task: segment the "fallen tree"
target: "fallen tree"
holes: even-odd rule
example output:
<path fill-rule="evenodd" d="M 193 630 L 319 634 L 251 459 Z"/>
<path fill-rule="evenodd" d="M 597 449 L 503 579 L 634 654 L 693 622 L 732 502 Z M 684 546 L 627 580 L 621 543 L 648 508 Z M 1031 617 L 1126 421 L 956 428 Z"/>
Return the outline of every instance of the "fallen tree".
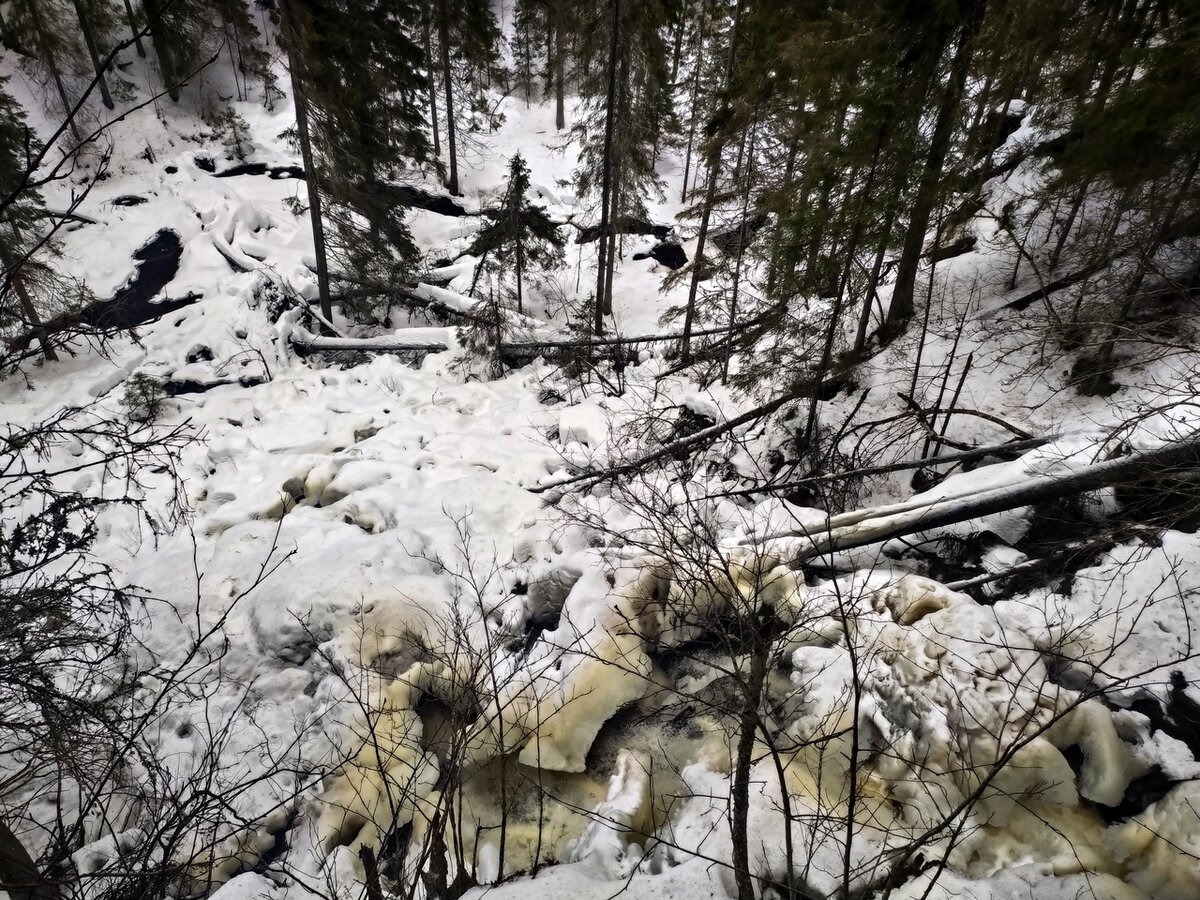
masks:
<path fill-rule="evenodd" d="M 774 533 L 746 542 L 754 543 L 793 538 L 801 543 L 790 555 L 793 564 L 798 565 L 823 555 L 867 546 L 1032 505 L 1065 498 L 1106 487 L 1134 483 L 1166 474 L 1187 473 L 1200 474 L 1200 435 L 1194 435 L 1183 441 L 1113 459 L 1092 463 L 1061 474 L 1035 475 L 1013 483 L 935 497 L 916 497 L 898 504 L 852 511 L 827 518 L 820 526 L 799 528 Z"/>
<path fill-rule="evenodd" d="M 373 281 L 342 273 L 331 273 L 336 280 L 352 286 L 351 290 L 342 292 L 344 296 L 371 296 L 386 297 L 393 302 L 412 310 L 429 313 L 447 320 L 476 321 L 477 317 L 471 311 L 474 301 L 465 296 L 441 287 L 421 283 L 413 284 L 391 284 Z"/>
<path fill-rule="evenodd" d="M 679 440 L 665 444 L 656 450 L 642 456 L 603 470 L 594 470 L 570 476 L 548 483 L 528 488 L 531 493 L 540 493 L 618 477 L 641 470 L 663 459 L 716 439 L 741 427 L 773 413 L 788 403 L 801 398 L 802 394 L 793 393 L 785 395 L 727 421 L 700 430 Z"/>
<path fill-rule="evenodd" d="M 320 336 L 298 329 L 291 339 L 293 346 L 302 352 L 372 352 L 395 353 L 434 353 L 447 351 L 449 345 L 446 340 L 439 340 L 427 333 L 441 329 L 407 329 L 396 334 L 372 338 L 351 338 L 335 336 Z M 411 336 L 403 337 L 407 332 L 412 332 Z"/>
<path fill-rule="evenodd" d="M 535 358 L 560 359 L 581 355 L 606 358 L 627 358 L 635 345 L 680 341 L 683 335 L 676 333 L 663 333 L 622 337 L 585 337 L 577 339 L 556 339 L 521 341 L 503 341 L 498 345 L 501 357 L 507 361 L 526 362 Z M 450 342 L 445 329 L 402 329 L 391 335 L 362 338 L 346 337 L 338 333 L 328 336 L 319 336 L 299 330 L 292 335 L 292 344 L 303 351 L 343 351 L 384 353 L 441 352 L 449 349 Z M 417 285 L 421 291 L 404 293 L 415 304 L 423 304 L 422 308 L 432 309 L 435 304 L 441 309 L 447 309 L 433 292 L 440 290 L 427 285 Z M 729 332 L 728 326 L 693 332 L 693 336 L 724 335 Z M 306 306 L 306 311 L 331 330 L 333 326 Z M 467 313 L 450 309 L 454 314 L 466 317 Z M 421 334 L 438 332 L 438 337 L 428 337 Z"/>

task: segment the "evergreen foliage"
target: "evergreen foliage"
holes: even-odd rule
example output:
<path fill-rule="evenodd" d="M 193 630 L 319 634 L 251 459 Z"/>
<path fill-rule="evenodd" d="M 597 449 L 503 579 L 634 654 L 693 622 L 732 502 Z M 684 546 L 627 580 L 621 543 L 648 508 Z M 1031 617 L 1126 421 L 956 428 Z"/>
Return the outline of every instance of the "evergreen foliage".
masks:
<path fill-rule="evenodd" d="M 302 82 L 308 109 L 308 127 L 315 153 L 316 183 L 326 202 L 325 214 L 331 223 L 330 249 L 341 268 L 389 283 L 406 278 L 417 262 L 417 252 L 404 220 L 405 206 L 387 185 L 406 170 L 431 162 L 431 153 L 422 105 L 426 83 L 424 52 L 415 39 L 420 13 L 418 3 L 375 0 L 367 4 L 342 0 L 321 3 L 289 0 L 289 8 L 296 18 L 293 78 Z"/>
<path fill-rule="evenodd" d="M 33 286 L 35 269 L 29 262 L 31 236 L 43 217 L 45 209 L 40 191 L 29 185 L 30 162 L 40 148 L 26 121 L 23 111 L 6 89 L 7 79 L 0 78 L 0 274 L 0 329 L 10 337 L 36 327 L 42 322 L 35 302 Z M 53 349 L 43 342 L 47 359 L 56 359 Z"/>
<path fill-rule="evenodd" d="M 511 161 L 508 180 L 501 205 L 494 220 L 477 234 L 469 252 L 480 257 L 481 267 L 490 257 L 501 277 L 511 268 L 515 281 L 513 290 L 517 312 L 523 311 L 523 294 L 529 271 L 552 269 L 562 264 L 564 239 L 543 209 L 531 203 L 527 197 L 530 184 L 528 166 L 518 153 Z"/>
<path fill-rule="evenodd" d="M 580 94 L 588 101 L 584 117 L 571 129 L 580 144 L 580 163 L 575 176 L 579 194 L 599 198 L 598 270 L 595 297 L 595 331 L 603 331 L 603 317 L 611 311 L 611 286 L 621 223 L 646 217 L 645 199 L 661 195 L 661 180 L 655 168 L 657 136 L 655 131 L 669 89 L 664 34 L 668 13 L 666 0 L 633 3 L 628 0 L 611 0 L 580 16 L 580 61 L 577 73 Z"/>

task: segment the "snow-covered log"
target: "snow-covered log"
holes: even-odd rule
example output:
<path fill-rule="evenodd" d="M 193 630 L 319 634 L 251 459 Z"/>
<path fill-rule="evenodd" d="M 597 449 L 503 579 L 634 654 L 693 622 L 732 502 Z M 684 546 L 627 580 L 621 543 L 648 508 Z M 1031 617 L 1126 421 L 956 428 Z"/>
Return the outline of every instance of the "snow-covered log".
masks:
<path fill-rule="evenodd" d="M 1035 476 L 1019 481 L 946 495 L 916 497 L 900 503 L 853 511 L 830 517 L 819 526 L 772 533 L 765 540 L 799 538 L 800 544 L 792 554 L 794 563 L 801 563 L 821 555 L 871 545 L 994 514 L 1110 486 L 1181 471 L 1200 472 L 1200 436 L 1192 436 L 1185 440 L 1122 457 L 1084 465 L 1063 473 Z"/>
<path fill-rule="evenodd" d="M 444 352 L 450 347 L 445 329 L 431 328 L 403 329 L 394 335 L 368 338 L 353 338 L 330 336 L 319 336 L 300 330 L 292 337 L 292 343 L 298 350 L 311 352 L 330 351 L 346 351 L 400 353 L 410 352 L 433 353 Z"/>
<path fill-rule="evenodd" d="M 400 305 L 453 319 L 474 319 L 471 309 L 474 304 L 472 298 L 446 288 L 423 283 L 403 285 L 385 284 L 362 279 L 345 273 L 336 273 L 337 280 L 353 286 L 352 294 L 357 293 L 379 296 L 388 296 Z"/>

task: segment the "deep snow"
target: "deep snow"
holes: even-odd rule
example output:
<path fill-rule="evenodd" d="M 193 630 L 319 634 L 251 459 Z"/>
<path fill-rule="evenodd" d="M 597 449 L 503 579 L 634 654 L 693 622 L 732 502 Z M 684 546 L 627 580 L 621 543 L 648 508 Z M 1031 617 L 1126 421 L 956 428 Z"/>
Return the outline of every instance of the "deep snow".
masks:
<path fill-rule="evenodd" d="M 1078 574 L 1069 596 L 1045 588 L 987 607 L 887 560 L 878 546 L 828 561 L 844 575 L 814 581 L 745 548 L 747 536 L 819 524 L 825 514 L 781 501 L 694 501 L 764 470 L 768 453 L 790 436 L 781 420 L 752 429 L 744 446 L 717 445 L 705 458 L 732 461 L 675 484 L 671 470 L 652 472 L 625 491 L 548 498 L 525 490 L 584 467 L 633 456 L 662 442 L 680 405 L 720 422 L 756 405 L 756 398 L 657 374 L 667 363 L 647 352 L 619 397 L 573 381 L 541 361 L 489 381 L 475 376 L 455 348 L 412 366 L 385 354 L 346 368 L 297 359 L 286 341 L 295 315 L 273 321 L 260 289 L 274 280 L 314 297 L 308 224 L 285 206 L 305 183 L 261 175 L 217 176 L 230 166 L 195 115 L 164 103 L 116 126 L 112 171 L 79 210 L 98 222 L 69 228 L 58 265 L 107 298 L 135 278 L 135 253 L 165 228 L 183 243 L 178 269 L 158 297 L 200 296 L 116 342 L 107 358 L 88 352 L 0 384 L 4 420 L 14 424 L 87 403 L 118 414 L 126 379 L 139 372 L 194 389 L 166 401 L 161 426 L 189 425 L 199 438 L 181 456 L 188 522 L 173 526 L 170 477 L 151 474 L 143 497 L 160 535 L 126 509 L 105 514 L 97 552 L 126 579 L 157 597 L 140 631 L 145 659 L 171 660 L 218 623 L 231 644 L 203 699 L 173 705 L 152 743 L 185 785 L 207 746 L 203 721 L 235 722 L 220 751 L 228 784 L 255 782 L 237 795 L 226 841 L 214 856 L 222 898 L 303 896 L 320 879 L 356 896 L 364 876 L 358 846 L 383 847 L 387 831 L 411 820 L 414 849 L 437 812 L 439 759 L 419 697 L 450 699 L 449 683 L 467 681 L 503 710 L 467 722 L 461 835 L 481 879 L 555 863 L 479 896 L 724 896 L 733 889 L 728 815 L 731 727 L 720 705 L 687 704 L 720 696 L 722 677 L 741 663 L 718 649 L 669 666 L 664 659 L 703 632 L 702 615 L 768 596 L 791 630 L 770 690 L 776 739 L 791 748 L 781 774 L 760 744 L 751 776 L 751 866 L 778 879 L 783 857 L 780 776 L 793 804 L 792 836 L 811 890 L 832 893 L 842 876 L 847 817 L 853 817 L 852 883 L 862 885 L 896 863 L 884 854 L 949 816 L 962 830 L 927 841 L 926 859 L 945 851 L 950 865 L 931 896 L 1194 897 L 1200 888 L 1195 759 L 1136 711 L 1114 711 L 1050 676 L 1049 658 L 1091 664 L 1129 689 L 1166 696 L 1166 664 L 1191 655 L 1189 603 L 1200 588 L 1200 545 L 1192 534 L 1121 545 Z M 961 314 L 969 321 L 956 352 L 978 354 L 961 404 L 1063 439 L 1016 461 L 951 477 L 933 493 L 1005 483 L 1088 456 L 1109 425 L 1184 393 L 1179 358 L 1127 374 L 1129 386 L 1114 399 L 1084 398 L 1063 388 L 1066 373 L 1039 367 L 1012 315 L 999 324 L 998 272 L 1010 266 L 981 219 L 979 250 L 939 266 L 941 306 L 917 388 L 934 394 Z M 517 150 L 531 166 L 535 194 L 555 217 L 586 221 L 586 208 L 567 185 L 575 155 L 546 105 L 506 98 L 503 126 L 462 160 L 466 209 L 487 205 Z M 655 241 L 632 238 L 614 280 L 616 330 L 651 334 L 678 293 L 660 292 L 664 266 L 631 257 Z M 731 572 L 712 583 L 665 572 L 653 551 L 703 520 Z M 911 348 L 902 343 L 863 366 L 864 420 L 888 414 L 909 386 Z M 409 224 L 429 258 L 458 257 L 479 219 L 413 211 Z M 292 122 L 286 101 L 273 114 L 252 101 L 234 105 L 251 125 L 255 163 L 297 165 L 279 134 Z M 1099 813 L 1155 764 L 1183 783 L 1131 819 L 1110 824 Z M 568 297 L 594 280 L 595 244 L 572 244 L 557 281 Z M 1133 438 L 1146 446 L 1187 426 L 1187 405 L 1144 420 Z M 680 160 L 664 154 L 665 200 L 649 203 L 654 222 L 676 221 Z M 992 444 L 1008 436 L 984 418 L 955 421 L 954 440 Z M 873 482 L 862 506 L 907 499 L 912 487 L 898 475 Z M 513 794 L 505 861 L 497 858 L 500 778 Z M 77 864 L 102 867 L 115 842 L 99 831 Z M 985 526 L 1014 541 L 1031 524 L 1021 511 Z M 659 518 L 630 499 L 667 496 L 680 519 Z M 1013 759 L 960 816 L 957 809 L 1006 753 Z M 821 408 L 837 424 L 859 398 L 840 394 Z M 472 277 L 468 258 L 441 297 L 459 298 Z M 252 871 L 284 827 L 288 854 Z M 896 896 L 922 897 L 928 875 L 905 876 Z M 548 302 L 530 304 L 533 317 L 561 327 L 563 315 Z M 278 765 L 283 757 L 324 777 L 311 783 Z M 908 438 L 885 450 L 887 459 L 916 455 Z M 871 761 L 866 774 L 848 775 L 850 754 Z M 99 493 L 109 488 L 86 474 L 73 487 Z M 1018 168 L 996 197 L 1032 176 Z M 540 615 L 557 627 L 526 635 Z M 632 703 L 639 714 L 604 723 Z M 271 574 L 243 596 L 265 563 Z"/>

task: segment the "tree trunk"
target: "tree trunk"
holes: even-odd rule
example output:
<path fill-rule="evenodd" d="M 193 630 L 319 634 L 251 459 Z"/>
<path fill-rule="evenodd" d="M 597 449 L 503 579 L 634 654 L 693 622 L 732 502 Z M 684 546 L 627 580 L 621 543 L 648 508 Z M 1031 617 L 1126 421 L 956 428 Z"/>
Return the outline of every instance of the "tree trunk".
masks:
<path fill-rule="evenodd" d="M 112 111 L 114 105 L 105 76 L 93 30 L 87 18 L 83 5 L 83 0 L 72 0 L 76 12 L 82 34 L 97 77 L 97 84 L 105 107 Z"/>
<path fill-rule="evenodd" d="M 690 360 L 690 340 L 695 316 L 699 282 L 703 266 L 703 252 L 706 243 L 712 208 L 715 202 L 718 174 L 724 142 L 723 135 L 714 136 L 707 167 L 706 189 L 689 289 L 689 294 L 685 312 L 681 354 L 681 362 L 686 365 Z M 741 11 L 741 0 L 735 4 L 723 87 L 728 87 L 733 73 Z"/>
<path fill-rule="evenodd" d="M 612 287 L 616 260 L 618 253 L 618 241 L 620 206 L 620 174 L 615 172 L 613 181 L 610 220 L 615 224 L 610 228 L 607 240 L 608 245 L 604 275 L 604 315 L 612 315 L 613 309 Z"/>
<path fill-rule="evenodd" d="M 872 306 L 876 301 L 883 263 L 885 258 L 891 231 L 897 215 L 899 204 L 899 189 L 893 195 L 889 204 L 872 268 L 864 296 L 854 348 L 855 353 L 861 352 L 865 347 Z"/>
<path fill-rule="evenodd" d="M 860 200 L 845 251 L 845 261 L 837 283 L 835 297 L 817 374 L 817 380 L 824 379 L 832 363 L 834 348 L 851 275 L 852 268 L 861 238 L 866 217 L 864 207 L 870 198 L 882 150 L 890 129 L 886 119 L 880 126 L 868 175 L 860 195 Z M 814 392 L 810 399 L 805 434 L 806 441 L 812 441 L 817 419 L 818 392 Z M 843 209 L 850 203 L 848 198 L 842 202 Z M 851 186 L 856 179 L 856 173 L 851 174 Z"/>
<path fill-rule="evenodd" d="M 1099 71 L 1099 83 L 1088 105 L 1092 114 L 1101 113 L 1107 104 L 1118 68 L 1121 46 L 1121 42 L 1115 42 L 1112 49 L 1102 60 L 1098 59 L 1092 69 L 1093 76 Z M 1058 265 L 1061 255 L 1091 186 L 1091 180 L 1087 179 L 1080 187 L 1073 200 L 1066 219 L 1049 259 L 1049 269 L 1054 270 Z M 1136 12 L 1136 0 L 1129 0 L 1123 11 L 1116 7 L 1112 10 L 1117 19 L 1111 24 L 1112 34 L 1118 34 L 1127 29 L 1132 18 Z M 1088 84 L 1095 78 L 1089 78 Z"/>
<path fill-rule="evenodd" d="M 606 303 L 605 295 L 608 236 L 610 228 L 610 204 L 612 192 L 612 152 L 616 94 L 617 64 L 620 18 L 620 0 L 610 0 L 612 15 L 607 80 L 604 148 L 601 181 L 601 219 L 598 240 L 598 268 L 595 304 L 595 334 L 603 334 Z"/>
<path fill-rule="evenodd" d="M 840 173 L 840 169 L 828 164 L 824 159 L 816 165 L 807 166 L 818 186 L 818 194 L 816 224 L 811 227 L 805 265 L 805 270 L 810 282 L 812 274 L 818 271 L 820 253 L 825 236 L 829 229 L 829 208 L 832 191 Z M 848 111 L 847 106 L 840 103 L 832 130 L 832 146 L 840 146 Z M 811 175 L 806 170 L 806 179 Z M 824 104 L 819 102 L 818 108 Z"/>
<path fill-rule="evenodd" d="M 942 186 L 943 167 L 949 150 L 970 65 L 975 37 L 983 22 L 987 0 L 971 0 L 960 29 L 951 70 L 939 106 L 926 160 L 922 170 L 897 271 L 896 281 L 887 317 L 887 325 L 892 332 L 912 315 L 916 274 L 930 220 Z"/>
<path fill-rule="evenodd" d="M 681 355 L 681 362 L 687 364 L 690 360 L 690 341 L 695 317 L 699 283 L 703 267 L 703 254 L 705 249 L 712 208 L 714 204 L 716 191 L 716 173 L 720 159 L 719 154 L 708 167 L 706 191 L 702 209 L 695 253 L 694 257 L 684 320 Z"/>
<path fill-rule="evenodd" d="M 242 69 L 240 62 L 241 51 L 237 39 L 235 30 L 231 28 L 231 24 L 226 16 L 221 15 L 223 32 L 224 32 L 226 48 L 229 55 L 237 99 L 242 102 L 248 95 L 245 75 L 239 81 L 239 74 Z M 235 48 L 239 51 L 235 55 Z"/>
<path fill-rule="evenodd" d="M 791 136 L 781 184 L 781 195 L 791 197 L 793 193 L 798 152 L 801 141 L 801 114 L 795 114 L 791 129 Z M 782 228 L 780 218 L 777 214 L 775 228 L 776 236 L 772 243 L 772 251 L 767 274 L 765 295 L 770 302 L 776 303 L 776 290 L 782 254 L 782 241 L 781 236 Z M 807 202 L 807 197 L 800 197 L 797 202 L 802 209 Z"/>
<path fill-rule="evenodd" d="M 435 158 L 440 159 L 441 152 L 437 113 L 436 94 L 430 27 L 428 17 L 424 17 L 423 26 L 423 39 L 427 70 L 427 81 L 433 150 Z"/>
<path fill-rule="evenodd" d="M 178 78 L 163 21 L 162 12 L 165 6 L 159 6 L 160 0 L 143 0 L 143 8 L 150 23 L 149 30 L 151 39 L 158 57 L 163 81 L 171 100 L 176 103 L 180 98 Z M 285 4 L 292 0 L 284 0 Z"/>
<path fill-rule="evenodd" d="M 522 282 L 524 261 L 522 231 L 520 221 L 518 216 L 515 243 L 516 296 L 518 313 L 523 312 L 523 286 Z"/>
<path fill-rule="evenodd" d="M 565 93 L 563 33 L 561 18 L 561 13 L 556 4 L 554 13 L 555 55 L 553 63 L 556 112 L 556 129 L 560 131 L 565 128 Z"/>
<path fill-rule="evenodd" d="M 677 78 L 681 59 L 683 34 L 686 28 L 686 17 L 685 12 L 681 9 L 679 15 L 679 20 L 676 27 L 674 37 L 671 68 L 669 83 L 673 92 Z"/>
<path fill-rule="evenodd" d="M 83 139 L 72 112 L 73 105 L 68 96 L 59 66 L 51 48 L 50 40 L 43 21 L 38 9 L 38 2 L 29 4 L 31 21 L 41 56 L 49 70 L 64 110 L 64 115 L 68 117 L 70 128 L 77 144 L 83 144 Z"/>
<path fill-rule="evenodd" d="M 313 156 L 308 117 L 308 109 L 300 63 L 300 32 L 294 5 L 298 0 L 285 0 L 283 5 L 285 41 L 297 123 L 297 128 L 308 192 L 310 220 L 313 235 L 316 261 L 320 311 L 327 320 L 332 321 L 332 306 L 326 244 L 321 207 L 321 199 L 317 167 Z"/>
<path fill-rule="evenodd" d="M 744 694 L 742 701 L 731 791 L 731 820 L 732 860 L 738 900 L 754 900 L 755 895 L 750 865 L 748 823 L 750 771 L 753 761 L 753 751 L 758 722 L 758 711 L 761 703 L 767 671 L 767 657 L 769 648 L 760 632 L 765 626 L 752 611 L 755 646 L 751 656 L 747 683 L 743 687 Z"/>
<path fill-rule="evenodd" d="M 696 107 L 699 94 L 699 77 L 700 65 L 706 37 L 707 25 L 707 3 L 703 3 L 701 8 L 700 19 L 698 25 L 698 40 L 695 63 L 693 68 L 689 112 L 689 129 L 681 194 L 681 202 L 687 202 L 688 194 L 688 184 L 695 140 L 697 113 Z"/>
<path fill-rule="evenodd" d="M 452 70 L 450 57 L 448 12 L 445 0 L 439 0 L 439 13 L 438 20 L 439 38 L 445 93 L 445 102 L 447 137 L 447 145 L 449 160 L 449 174 L 448 189 L 451 194 L 456 196 L 460 194 L 457 168 L 455 122 L 453 100 Z"/>
<path fill-rule="evenodd" d="M 127 17 L 127 21 L 133 37 L 137 54 L 141 58 L 146 58 L 146 53 L 141 37 L 141 30 L 138 25 L 132 5 L 131 0 L 124 0 L 124 4 Z"/>
<path fill-rule="evenodd" d="M 0 887 L 14 900 L 52 900 L 59 895 L 57 887 L 43 876 L 29 853 L 6 823 L 0 819 Z"/>
<path fill-rule="evenodd" d="M 745 249 L 748 242 L 749 205 L 754 172 L 754 150 L 757 122 L 757 111 L 755 111 L 755 120 L 751 127 L 748 140 L 749 146 L 749 162 L 743 188 L 741 208 L 741 224 L 742 231 L 739 236 L 731 292 L 728 325 L 729 329 L 722 366 L 721 384 L 727 384 L 731 358 L 733 350 L 742 269 Z"/>
<path fill-rule="evenodd" d="M 803 542 L 791 561 L 793 566 L 837 552 L 869 546 L 902 537 L 907 537 L 1001 512 L 1051 501 L 1118 484 L 1129 485 L 1141 478 L 1159 479 L 1173 472 L 1192 473 L 1200 469 L 1200 439 L 1193 438 L 1169 443 L 1157 449 L 1087 465 L 1067 474 L 1033 476 L 1014 483 L 983 488 L 931 499 L 911 500 L 870 509 L 856 510 L 830 517 L 823 529 L 768 534 L 762 540 L 796 536 Z"/>
<path fill-rule="evenodd" d="M 991 91 L 995 75 L 994 67 L 989 67 L 976 104 L 976 110 L 970 126 L 968 132 L 973 140 L 977 138 L 989 104 L 991 99 Z"/>
<path fill-rule="evenodd" d="M 3 265 L 8 282 L 16 294 L 24 316 L 31 331 L 38 334 L 45 359 L 49 361 L 57 361 L 58 357 L 46 335 L 41 333 L 42 323 L 22 278 L 19 265 L 12 255 L 7 244 L 0 240 L 0 261 Z M 4 840 L 0 834 L 0 844 Z M 0 822 L 0 828 L 4 827 Z"/>
<path fill-rule="evenodd" d="M 1131 312 L 1139 290 L 1154 257 L 1169 233 L 1184 199 L 1200 168 L 1200 152 L 1193 158 L 1161 221 L 1153 239 L 1139 258 L 1134 277 L 1125 292 L 1125 296 L 1117 317 L 1106 339 L 1097 352 L 1097 360 L 1102 371 L 1111 368 L 1115 346 Z"/>

